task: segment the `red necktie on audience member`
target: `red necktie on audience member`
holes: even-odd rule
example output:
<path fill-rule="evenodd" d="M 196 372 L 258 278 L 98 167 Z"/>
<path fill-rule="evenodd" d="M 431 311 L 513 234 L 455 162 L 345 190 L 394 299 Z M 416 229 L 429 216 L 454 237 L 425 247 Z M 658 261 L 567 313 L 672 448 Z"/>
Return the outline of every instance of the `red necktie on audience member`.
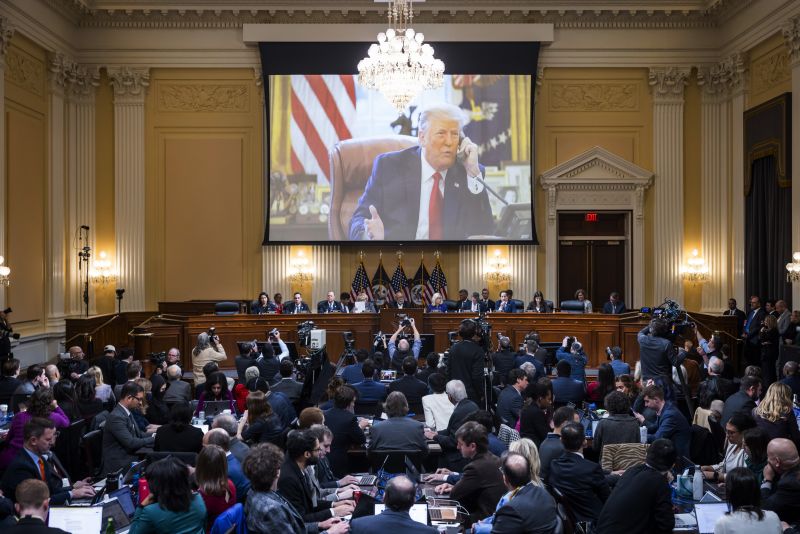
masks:
<path fill-rule="evenodd" d="M 442 212 L 442 197 L 439 186 L 443 176 L 438 172 L 433 173 L 433 186 L 431 192 L 429 203 L 429 211 L 428 215 L 429 225 L 429 234 L 428 238 L 432 240 L 438 240 L 442 239 L 442 228 L 441 224 Z"/>
<path fill-rule="evenodd" d="M 46 482 L 45 467 L 44 461 L 43 460 L 41 456 L 40 456 L 38 460 L 39 471 L 40 471 L 41 480 Z"/>

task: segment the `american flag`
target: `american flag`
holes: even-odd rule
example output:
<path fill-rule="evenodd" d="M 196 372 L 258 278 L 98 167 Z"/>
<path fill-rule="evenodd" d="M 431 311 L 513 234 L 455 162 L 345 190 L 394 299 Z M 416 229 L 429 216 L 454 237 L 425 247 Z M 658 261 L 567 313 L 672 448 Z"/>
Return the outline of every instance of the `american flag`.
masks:
<path fill-rule="evenodd" d="M 365 290 L 370 300 L 373 300 L 372 293 L 372 289 L 363 262 L 360 262 L 351 285 L 351 299 L 354 303 L 360 290 Z"/>
<path fill-rule="evenodd" d="M 426 294 L 430 293 L 431 297 L 435 292 L 439 292 L 442 296 L 443 300 L 447 300 L 447 281 L 438 258 L 436 264 L 426 285 Z M 431 300 L 430 296 L 428 299 Z"/>
<path fill-rule="evenodd" d="M 291 165 L 293 173 L 313 174 L 330 182 L 329 149 L 339 141 L 349 139 L 353 136 L 349 125 L 355 122 L 356 112 L 355 75 L 296 75 L 291 77 L 291 110 L 290 129 L 291 151 Z"/>
<path fill-rule="evenodd" d="M 430 277 L 424 263 L 420 262 L 420 265 L 412 280 L 411 285 L 412 301 L 417 305 L 428 305 L 431 301 L 431 294 L 428 294 L 426 285 L 429 281 Z"/>
<path fill-rule="evenodd" d="M 399 261 L 391 279 L 391 286 L 393 291 L 403 291 L 406 301 L 410 302 L 412 301 L 409 282 L 406 276 L 401 263 Z"/>
<path fill-rule="evenodd" d="M 394 295 L 389 286 L 390 279 L 385 269 L 381 258 L 377 269 L 372 279 L 372 292 L 374 301 L 376 308 L 383 306 L 386 303 L 394 302 Z"/>

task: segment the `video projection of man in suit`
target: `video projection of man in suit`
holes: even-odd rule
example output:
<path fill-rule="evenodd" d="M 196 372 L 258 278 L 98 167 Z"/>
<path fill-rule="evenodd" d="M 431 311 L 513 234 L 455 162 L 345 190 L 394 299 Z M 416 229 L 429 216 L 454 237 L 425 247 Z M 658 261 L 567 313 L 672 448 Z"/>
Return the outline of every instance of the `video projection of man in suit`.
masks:
<path fill-rule="evenodd" d="M 462 138 L 463 112 L 458 107 L 448 104 L 438 104 L 421 111 L 419 122 L 419 146 L 379 155 L 375 160 L 372 173 L 351 220 L 349 234 L 350 240 L 462 240 L 473 236 L 492 235 L 495 230 L 487 192 L 481 183 L 467 178 L 483 178 L 484 170 L 478 160 L 478 146 L 467 138 Z"/>

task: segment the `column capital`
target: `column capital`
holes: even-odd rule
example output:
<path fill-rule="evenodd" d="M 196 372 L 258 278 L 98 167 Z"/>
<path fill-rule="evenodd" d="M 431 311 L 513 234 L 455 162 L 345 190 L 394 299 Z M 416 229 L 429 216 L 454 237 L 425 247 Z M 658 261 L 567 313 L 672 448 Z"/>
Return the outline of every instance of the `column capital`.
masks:
<path fill-rule="evenodd" d="M 784 22 L 781 27 L 783 37 L 788 50 L 790 61 L 793 67 L 800 65 L 800 16 L 796 16 Z"/>
<path fill-rule="evenodd" d="M 114 92 L 114 97 L 115 103 L 125 102 L 134 103 L 143 103 L 149 83 L 149 68 L 143 68 L 123 66 L 110 66 L 107 70 Z"/>
<path fill-rule="evenodd" d="M 698 66 L 697 84 L 701 87 L 704 101 L 709 102 L 727 99 L 731 95 L 745 89 L 747 73 L 747 55 L 741 52 L 736 52 L 716 63 Z"/>
<path fill-rule="evenodd" d="M 71 62 L 62 52 L 52 52 L 47 54 L 48 81 L 51 92 L 64 96 L 68 83 L 68 77 L 67 72 Z"/>
<path fill-rule="evenodd" d="M 684 96 L 684 88 L 688 85 L 688 81 L 691 71 L 691 67 L 677 66 L 670 66 L 666 67 L 652 67 L 649 69 L 648 82 L 651 88 L 655 103 L 678 102 L 683 102 Z"/>
<path fill-rule="evenodd" d="M 14 29 L 13 27 L 7 18 L 0 16 L 0 58 L 5 56 L 7 51 L 8 45 L 14 33 Z"/>
<path fill-rule="evenodd" d="M 81 103 L 93 103 L 96 89 L 99 85 L 100 74 L 98 67 L 79 64 L 59 51 L 48 55 L 48 67 L 51 91 L 66 94 L 70 100 Z"/>

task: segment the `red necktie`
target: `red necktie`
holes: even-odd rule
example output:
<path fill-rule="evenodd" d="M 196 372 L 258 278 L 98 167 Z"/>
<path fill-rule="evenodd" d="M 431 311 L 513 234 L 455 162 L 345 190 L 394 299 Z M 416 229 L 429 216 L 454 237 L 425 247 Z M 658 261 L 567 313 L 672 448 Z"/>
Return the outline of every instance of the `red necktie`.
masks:
<path fill-rule="evenodd" d="M 38 462 L 40 473 L 41 479 L 46 482 L 45 467 L 44 461 L 40 456 Z"/>
<path fill-rule="evenodd" d="M 442 196 L 439 189 L 439 185 L 442 177 L 438 171 L 433 174 L 433 186 L 431 192 L 429 203 L 429 211 L 428 215 L 429 225 L 429 239 L 434 240 L 438 240 L 442 239 L 442 229 L 441 225 L 442 207 Z"/>

